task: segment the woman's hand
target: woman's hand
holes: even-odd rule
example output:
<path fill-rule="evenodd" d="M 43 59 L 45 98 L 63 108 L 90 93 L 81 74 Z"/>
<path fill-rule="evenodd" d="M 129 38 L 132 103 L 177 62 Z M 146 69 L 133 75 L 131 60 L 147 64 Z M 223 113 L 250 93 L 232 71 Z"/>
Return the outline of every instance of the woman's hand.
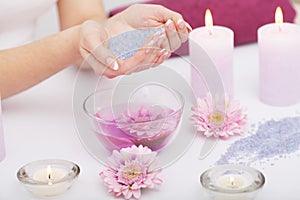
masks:
<path fill-rule="evenodd" d="M 160 64 L 171 55 L 173 51 L 180 47 L 181 44 L 187 40 L 190 27 L 183 19 L 181 15 L 158 5 L 148 5 L 136 4 L 111 18 L 101 25 L 94 21 L 88 21 L 81 25 L 80 50 L 82 57 L 90 64 L 97 74 L 106 76 L 111 78 L 119 75 L 128 74 L 146 69 Z M 148 38 L 148 39 L 142 48 L 135 53 L 135 55 L 125 60 L 116 59 L 114 55 L 109 51 L 107 41 L 111 37 L 127 31 L 144 28 L 154 28 L 156 27 L 164 27 L 163 31 L 158 32 Z"/>
<path fill-rule="evenodd" d="M 88 20 L 81 25 L 79 33 L 80 34 L 79 38 L 79 50 L 81 55 L 83 59 L 81 66 L 85 68 L 88 66 L 92 67 L 96 74 L 100 76 L 105 76 L 111 78 L 115 77 L 120 75 L 118 62 L 117 62 L 115 57 L 112 53 L 108 48 L 107 42 L 109 38 L 108 34 L 103 25 L 102 25 L 97 22 L 92 20 Z"/>
<path fill-rule="evenodd" d="M 131 6 L 122 12 L 116 15 L 107 21 L 107 28 L 111 36 L 127 31 L 135 29 L 147 28 L 160 27 L 164 26 L 167 38 L 167 43 L 164 47 L 169 51 L 173 52 L 184 42 L 188 39 L 188 33 L 191 29 L 189 24 L 183 20 L 182 16 L 178 13 L 170 10 L 164 7 L 159 5 L 143 4 L 136 4 Z"/>

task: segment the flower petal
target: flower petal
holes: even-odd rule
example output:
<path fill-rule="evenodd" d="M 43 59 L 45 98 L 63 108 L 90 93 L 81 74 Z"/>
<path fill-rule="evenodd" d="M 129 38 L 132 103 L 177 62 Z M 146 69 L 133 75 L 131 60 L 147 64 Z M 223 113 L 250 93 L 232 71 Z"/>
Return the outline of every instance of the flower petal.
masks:
<path fill-rule="evenodd" d="M 137 190 L 133 190 L 133 196 L 137 199 L 139 199 L 141 196 L 141 190 L 139 189 L 135 189 Z"/>
<path fill-rule="evenodd" d="M 242 127 L 247 123 L 247 115 L 244 113 L 245 109 L 241 107 L 239 102 L 231 99 L 228 95 L 216 95 L 213 97 L 209 92 L 206 97 L 197 99 L 197 105 L 192 107 L 191 109 L 193 113 L 190 119 L 193 124 L 199 132 L 207 137 L 213 136 L 223 138 L 221 139 L 226 139 L 230 136 L 235 135 L 240 135 L 244 132 Z"/>
<path fill-rule="evenodd" d="M 110 162 L 108 162 L 114 166 L 110 166 L 105 170 L 100 172 L 99 175 L 103 180 L 106 187 L 108 187 L 108 192 L 114 193 L 115 196 L 119 196 L 123 195 L 125 199 L 136 198 L 140 198 L 141 194 L 141 189 L 147 187 L 152 188 L 156 185 L 160 185 L 163 181 L 156 176 L 163 170 L 161 169 L 154 168 L 154 163 L 156 162 L 156 158 L 157 152 L 154 152 L 150 149 L 141 145 L 137 147 L 138 146 L 133 145 L 132 147 L 124 148 L 119 151 L 121 152 L 115 151 L 113 152 L 110 158 Z"/>

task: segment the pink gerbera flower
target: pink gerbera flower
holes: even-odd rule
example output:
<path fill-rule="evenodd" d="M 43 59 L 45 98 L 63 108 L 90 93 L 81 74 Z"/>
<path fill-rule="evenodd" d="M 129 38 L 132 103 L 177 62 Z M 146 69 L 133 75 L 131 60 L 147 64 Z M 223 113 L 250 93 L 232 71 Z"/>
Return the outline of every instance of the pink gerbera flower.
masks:
<path fill-rule="evenodd" d="M 235 135 L 240 135 L 244 133 L 243 127 L 247 121 L 247 116 L 244 112 L 244 109 L 240 107 L 239 102 L 232 100 L 226 95 L 224 99 L 217 98 L 213 99 L 210 93 L 207 96 L 201 99 L 197 99 L 197 105 L 192 108 L 193 114 L 190 119 L 197 129 L 197 131 L 202 133 L 208 137 L 212 136 L 221 138 L 222 139 L 226 139 L 230 136 Z"/>
<path fill-rule="evenodd" d="M 173 110 L 169 108 L 156 105 L 152 106 L 145 106 L 141 105 L 139 109 L 127 111 L 116 120 L 119 122 L 118 127 L 120 128 L 128 134 L 140 137 L 151 137 L 157 135 L 161 133 L 172 131 L 177 127 L 178 122 L 180 119 L 180 113 L 177 114 L 171 117 L 167 118 L 167 116 L 174 112 Z"/>
<path fill-rule="evenodd" d="M 107 170 L 100 172 L 100 176 L 104 181 L 105 186 L 109 188 L 108 192 L 113 193 L 117 197 L 123 195 L 125 199 L 129 199 L 133 197 L 137 199 L 141 197 L 141 188 L 153 188 L 157 185 L 160 185 L 163 181 L 156 176 L 161 172 L 161 169 L 154 169 L 154 166 L 156 159 L 157 152 L 153 152 L 152 150 L 147 147 L 133 145 L 132 147 L 124 148 L 119 152 L 115 150 L 112 155 L 108 160 L 109 166 Z"/>

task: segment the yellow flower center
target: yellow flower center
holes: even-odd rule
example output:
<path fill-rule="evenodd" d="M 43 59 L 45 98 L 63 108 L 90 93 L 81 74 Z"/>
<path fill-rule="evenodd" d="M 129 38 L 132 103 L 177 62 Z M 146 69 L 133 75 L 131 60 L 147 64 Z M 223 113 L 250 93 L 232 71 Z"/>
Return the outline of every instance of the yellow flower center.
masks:
<path fill-rule="evenodd" d="M 141 169 L 137 166 L 129 166 L 127 167 L 126 167 L 123 173 L 123 177 L 127 179 L 127 180 L 131 180 L 139 177 L 142 175 Z"/>
<path fill-rule="evenodd" d="M 221 125 L 224 123 L 225 119 L 224 113 L 216 111 L 217 112 L 213 112 L 210 117 L 210 121 L 212 125 L 218 125 L 216 126 Z"/>

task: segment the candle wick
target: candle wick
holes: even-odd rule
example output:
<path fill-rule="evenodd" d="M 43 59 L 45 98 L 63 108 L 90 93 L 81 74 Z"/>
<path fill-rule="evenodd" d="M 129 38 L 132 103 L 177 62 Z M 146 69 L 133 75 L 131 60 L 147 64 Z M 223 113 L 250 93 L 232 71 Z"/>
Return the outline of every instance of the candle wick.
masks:
<path fill-rule="evenodd" d="M 230 181 L 229 179 L 231 187 L 235 186 L 234 185 L 234 178 L 232 177 L 230 177 Z"/>
<path fill-rule="evenodd" d="M 282 23 L 278 23 L 278 28 L 280 33 L 282 30 Z"/>
<path fill-rule="evenodd" d="M 50 172 L 48 175 L 48 185 L 52 185 L 52 179 L 51 181 L 52 177 Z"/>
<path fill-rule="evenodd" d="M 210 37 L 212 35 L 212 31 L 210 27 L 208 30 Z"/>

